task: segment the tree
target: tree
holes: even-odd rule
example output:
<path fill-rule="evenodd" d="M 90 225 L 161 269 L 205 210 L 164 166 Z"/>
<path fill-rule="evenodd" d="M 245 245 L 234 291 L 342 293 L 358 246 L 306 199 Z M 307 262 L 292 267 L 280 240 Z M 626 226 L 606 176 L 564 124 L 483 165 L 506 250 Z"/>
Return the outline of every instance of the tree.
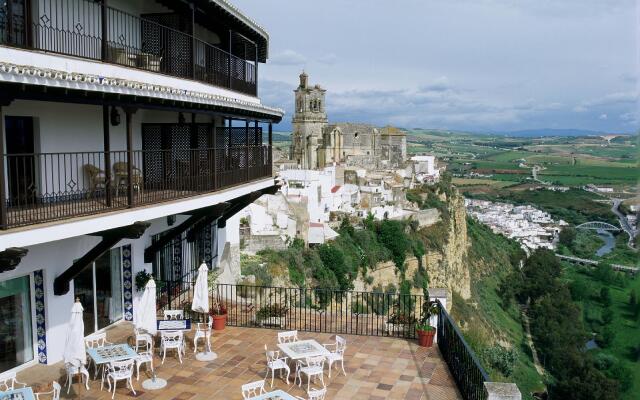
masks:
<path fill-rule="evenodd" d="M 344 253 L 334 245 L 325 243 L 319 247 L 319 255 L 325 268 L 333 272 L 338 282 L 338 284 L 341 290 L 351 290 L 353 285 L 348 275 L 349 271 L 345 261 Z"/>
<path fill-rule="evenodd" d="M 612 311 L 610 307 L 604 307 L 602 311 L 602 317 L 603 325 L 609 325 L 613 322 L 614 316 Z"/>
<path fill-rule="evenodd" d="M 600 301 L 605 308 L 609 307 L 611 304 L 611 298 L 610 291 L 608 287 L 602 287 L 600 291 Z"/>
<path fill-rule="evenodd" d="M 632 312 L 635 313 L 635 311 L 638 305 L 638 301 L 637 296 L 635 289 L 631 291 L 629 298 L 629 307 Z"/>
<path fill-rule="evenodd" d="M 571 248 L 575 239 L 576 239 L 577 233 L 575 228 L 571 227 L 565 227 L 560 231 L 559 238 L 559 242 L 563 245 L 569 248 Z"/>
<path fill-rule="evenodd" d="M 390 250 L 392 257 L 397 269 L 401 272 L 404 272 L 404 265 L 407 251 L 410 249 L 410 242 L 404 230 L 405 226 L 401 221 L 385 220 L 379 224 L 378 236 L 381 243 Z"/>

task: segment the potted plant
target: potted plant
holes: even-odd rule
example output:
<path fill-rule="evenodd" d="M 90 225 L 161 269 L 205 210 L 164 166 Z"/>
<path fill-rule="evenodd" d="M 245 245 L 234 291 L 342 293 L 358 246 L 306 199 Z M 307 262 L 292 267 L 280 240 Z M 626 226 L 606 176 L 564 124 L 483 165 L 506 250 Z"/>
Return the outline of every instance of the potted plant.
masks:
<path fill-rule="evenodd" d="M 284 327 L 286 322 L 286 316 L 288 312 L 288 308 L 280 304 L 276 303 L 262 307 L 256 312 L 256 321 L 258 325 L 263 326 L 269 326 Z"/>
<path fill-rule="evenodd" d="M 418 342 L 420 346 L 425 347 L 432 347 L 434 338 L 436 332 L 436 328 L 430 325 L 430 318 L 438 313 L 439 310 L 436 302 L 430 300 L 427 296 L 422 305 L 422 318 L 420 322 L 416 327 L 417 332 L 418 336 Z"/>
<path fill-rule="evenodd" d="M 210 315 L 212 319 L 213 323 L 213 330 L 223 330 L 226 324 L 227 310 L 223 303 L 215 301 L 210 310 Z"/>
<path fill-rule="evenodd" d="M 146 285 L 151 278 L 152 278 L 152 274 L 144 270 L 140 270 L 135 276 L 135 282 L 136 290 L 138 291 L 142 291 L 145 289 Z"/>

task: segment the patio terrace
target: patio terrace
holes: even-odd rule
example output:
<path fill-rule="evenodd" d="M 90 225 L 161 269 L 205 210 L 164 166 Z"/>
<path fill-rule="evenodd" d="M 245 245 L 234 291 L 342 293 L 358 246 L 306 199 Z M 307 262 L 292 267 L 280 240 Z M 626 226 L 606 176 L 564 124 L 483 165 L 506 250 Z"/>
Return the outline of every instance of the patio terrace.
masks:
<path fill-rule="evenodd" d="M 346 377 L 334 367 L 332 378 L 328 378 L 325 370 L 325 380 L 328 390 L 327 399 L 428 399 L 435 400 L 462 399 L 436 345 L 429 349 L 419 347 L 415 341 L 388 337 L 343 335 L 347 341 L 345 361 Z M 116 399 L 135 397 L 160 400 L 215 399 L 242 399 L 240 389 L 242 384 L 263 379 L 266 371 L 266 363 L 263 347 L 266 343 L 270 349 L 276 349 L 276 330 L 256 328 L 240 328 L 227 326 L 224 331 L 214 331 L 212 342 L 213 349 L 219 358 L 211 362 L 200 362 L 195 359 L 193 348 L 193 331 L 187 334 L 187 355 L 182 365 L 173 353 L 169 353 L 163 366 L 157 352 L 154 359 L 157 376 L 168 380 L 168 386 L 158 391 L 143 391 L 141 384 L 148 376 L 143 365 L 139 382 L 134 380 L 135 396 L 120 381 L 116 394 Z M 18 380 L 33 386 L 46 385 L 55 379 L 62 385 L 65 381 L 63 365 L 59 363 L 51 366 L 37 365 L 18 373 Z M 111 395 L 107 390 L 99 391 L 100 380 L 91 380 L 89 392 L 76 379 L 68 395 L 64 386 L 61 398 L 110 399 Z M 132 340 L 133 325 L 124 321 L 112 327 L 107 332 L 108 341 L 119 343 Z M 275 375 L 274 388 L 282 389 L 293 395 L 306 397 L 305 391 L 292 383 L 291 376 L 289 385 Z M 314 339 L 321 343 L 332 343 L 334 334 L 300 332 L 301 339 Z M 267 382 L 266 389 L 271 390 Z"/>

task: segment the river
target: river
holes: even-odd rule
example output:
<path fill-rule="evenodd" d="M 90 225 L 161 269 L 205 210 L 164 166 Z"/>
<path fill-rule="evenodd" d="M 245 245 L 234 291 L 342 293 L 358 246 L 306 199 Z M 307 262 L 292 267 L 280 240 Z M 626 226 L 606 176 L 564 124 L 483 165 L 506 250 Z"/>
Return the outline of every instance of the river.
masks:
<path fill-rule="evenodd" d="M 597 231 L 598 236 L 604 241 L 604 245 L 596 251 L 596 255 L 600 257 L 607 254 L 611 252 L 615 246 L 615 238 L 611 232 L 601 229 Z"/>

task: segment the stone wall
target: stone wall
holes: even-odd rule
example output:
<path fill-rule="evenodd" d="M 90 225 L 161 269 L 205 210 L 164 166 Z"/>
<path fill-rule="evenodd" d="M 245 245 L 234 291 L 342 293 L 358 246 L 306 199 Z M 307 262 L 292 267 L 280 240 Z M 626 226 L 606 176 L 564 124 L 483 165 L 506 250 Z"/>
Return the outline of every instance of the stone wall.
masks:
<path fill-rule="evenodd" d="M 242 251 L 250 254 L 254 254 L 262 250 L 266 249 L 281 250 L 285 250 L 287 247 L 285 240 L 278 234 L 271 235 L 247 235 L 243 237 L 243 246 Z"/>

